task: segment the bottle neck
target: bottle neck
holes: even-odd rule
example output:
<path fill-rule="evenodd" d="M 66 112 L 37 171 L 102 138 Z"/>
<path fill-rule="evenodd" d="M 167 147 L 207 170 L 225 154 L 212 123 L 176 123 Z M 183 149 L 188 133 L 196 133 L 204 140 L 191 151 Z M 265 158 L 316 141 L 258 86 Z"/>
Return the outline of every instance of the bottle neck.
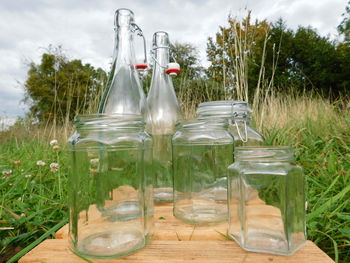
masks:
<path fill-rule="evenodd" d="M 157 76 L 159 74 L 163 76 L 165 76 L 166 75 L 165 70 L 165 68 L 169 62 L 169 48 L 165 47 L 156 47 L 154 53 L 154 58 L 155 58 L 153 66 L 153 77 Z"/>
<path fill-rule="evenodd" d="M 135 56 L 133 46 L 133 33 L 131 29 L 131 25 L 122 25 L 124 26 L 119 26 L 116 28 L 115 41 L 115 49 L 116 51 L 114 55 L 114 62 L 117 66 L 122 64 L 127 65 L 134 65 L 135 63 Z"/>

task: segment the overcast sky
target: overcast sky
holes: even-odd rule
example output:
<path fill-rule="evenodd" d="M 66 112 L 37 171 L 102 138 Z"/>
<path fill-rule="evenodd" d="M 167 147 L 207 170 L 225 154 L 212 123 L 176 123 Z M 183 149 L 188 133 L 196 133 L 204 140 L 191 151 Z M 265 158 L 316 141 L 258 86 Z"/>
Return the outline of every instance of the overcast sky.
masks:
<path fill-rule="evenodd" d="M 0 0 L 0 119 L 23 116 L 28 107 L 20 102 L 24 96 L 23 84 L 26 78 L 27 65 L 29 61 L 39 62 L 41 55 L 50 44 L 54 46 L 62 45 L 66 55 L 71 58 L 82 59 L 84 63 L 90 63 L 95 66 L 108 70 L 112 55 L 113 37 L 113 23 L 114 11 L 119 8 L 125 7 L 134 11 L 136 23 L 142 28 L 149 42 L 154 31 L 163 30 L 169 33 L 171 41 L 190 42 L 198 48 L 203 65 L 207 64 L 205 57 L 205 49 L 208 36 L 214 36 L 218 29 L 219 25 L 225 25 L 229 12 L 234 16 L 243 17 L 246 9 L 250 9 L 254 18 L 263 19 L 274 21 L 280 17 L 287 21 L 288 28 L 296 29 L 299 25 L 315 27 L 321 35 L 336 38 L 336 28 L 342 20 L 341 14 L 345 11 L 346 0 L 162 0 L 99 0 Z"/>

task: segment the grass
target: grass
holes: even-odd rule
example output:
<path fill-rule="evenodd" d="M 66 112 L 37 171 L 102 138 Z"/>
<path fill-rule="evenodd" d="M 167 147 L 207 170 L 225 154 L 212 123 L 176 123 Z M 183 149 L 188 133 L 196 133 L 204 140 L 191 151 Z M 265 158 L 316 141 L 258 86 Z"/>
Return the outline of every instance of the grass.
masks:
<path fill-rule="evenodd" d="M 307 218 L 308 238 L 313 241 L 331 257 L 341 263 L 350 262 L 350 134 L 350 119 L 347 109 L 340 110 L 335 106 L 324 100 L 305 97 L 283 97 L 276 96 L 266 99 L 266 108 L 261 108 L 255 114 L 256 124 L 264 134 L 268 143 L 274 145 L 289 145 L 297 148 L 297 161 L 304 169 L 308 184 L 308 214 Z M 49 143 L 55 133 L 50 129 L 44 129 L 17 127 L 9 131 L 0 134 L 1 147 L 0 152 L 0 172 L 5 172 L 0 182 L 0 254 L 5 254 L 18 248 L 23 248 L 31 244 L 67 217 L 66 197 L 67 169 L 66 165 L 67 157 L 66 153 L 61 150 L 64 146 L 66 138 L 58 138 L 61 149 L 55 151 Z M 50 170 L 50 163 L 59 163 L 58 170 L 54 172 Z M 39 160 L 46 162 L 44 166 L 36 165 Z M 64 133 L 56 130 L 56 136 Z M 6 176 L 8 170 L 13 171 Z"/>

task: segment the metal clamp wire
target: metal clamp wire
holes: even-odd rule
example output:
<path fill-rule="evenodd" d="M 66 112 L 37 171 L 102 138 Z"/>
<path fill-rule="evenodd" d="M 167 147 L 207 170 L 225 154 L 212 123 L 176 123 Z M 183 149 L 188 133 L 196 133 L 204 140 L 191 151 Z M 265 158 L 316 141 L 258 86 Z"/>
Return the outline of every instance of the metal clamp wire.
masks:
<path fill-rule="evenodd" d="M 144 63 L 147 64 L 147 53 L 146 44 L 146 40 L 144 36 L 143 32 L 139 26 L 135 23 L 132 23 L 133 31 L 131 32 L 136 32 L 138 36 L 142 37 L 143 38 L 144 54 Z"/>
<path fill-rule="evenodd" d="M 170 51 L 170 47 L 153 47 L 151 51 L 151 55 L 150 55 L 152 60 L 156 62 L 160 67 L 166 69 L 168 68 L 166 64 L 166 66 L 161 65 L 159 61 L 155 58 L 154 54 L 155 52 L 155 50 L 162 48 L 169 49 Z M 176 64 L 177 62 L 174 56 L 172 54 L 171 57 L 174 61 Z"/>
<path fill-rule="evenodd" d="M 247 123 L 244 119 L 243 121 L 244 125 L 244 130 L 245 140 L 243 137 L 240 131 L 239 125 L 236 119 L 239 115 L 236 111 L 235 113 L 233 109 L 234 108 L 234 104 L 232 101 L 231 106 L 231 116 L 233 116 L 233 124 L 236 126 L 237 132 L 241 141 L 245 143 L 248 142 L 248 136 L 247 127 Z M 244 114 L 243 117 L 246 117 Z"/>

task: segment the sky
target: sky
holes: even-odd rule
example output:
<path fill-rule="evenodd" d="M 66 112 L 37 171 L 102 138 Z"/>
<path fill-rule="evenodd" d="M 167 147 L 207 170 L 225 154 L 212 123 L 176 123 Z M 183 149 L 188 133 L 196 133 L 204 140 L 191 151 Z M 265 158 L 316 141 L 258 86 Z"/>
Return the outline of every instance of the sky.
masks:
<path fill-rule="evenodd" d="M 252 17 L 261 20 L 274 21 L 281 17 L 286 21 L 289 28 L 296 29 L 300 25 L 314 27 L 322 36 L 328 36 L 333 39 L 337 38 L 336 28 L 342 20 L 341 15 L 345 10 L 347 0 L 197 0 L 103 0 L 0 0 L 0 125 L 11 122 L 18 116 L 23 116 L 28 110 L 28 105 L 23 103 L 24 93 L 23 85 L 26 79 L 29 62 L 39 63 L 42 55 L 50 45 L 55 46 L 62 45 L 64 52 L 69 58 L 80 59 L 85 63 L 108 70 L 111 61 L 114 35 L 113 26 L 114 11 L 119 8 L 128 8 L 134 11 L 136 22 L 142 29 L 149 45 L 154 32 L 161 30 L 169 32 L 171 42 L 185 42 L 193 44 L 198 49 L 202 65 L 207 66 L 205 50 L 208 36 L 214 36 L 220 26 L 226 26 L 229 13 L 235 17 L 243 17 L 248 10 L 252 10 Z"/>

